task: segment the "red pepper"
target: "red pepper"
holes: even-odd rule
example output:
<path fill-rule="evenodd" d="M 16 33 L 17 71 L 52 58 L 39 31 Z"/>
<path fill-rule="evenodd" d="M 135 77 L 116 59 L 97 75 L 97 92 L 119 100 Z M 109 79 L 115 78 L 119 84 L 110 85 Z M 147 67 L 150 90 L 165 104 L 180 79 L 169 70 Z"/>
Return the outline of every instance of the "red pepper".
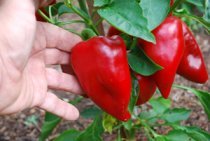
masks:
<path fill-rule="evenodd" d="M 156 38 L 156 44 L 151 43 L 146 41 L 140 40 L 139 41 L 140 46 L 141 46 L 147 55 L 154 61 L 158 64 L 164 68 L 152 75 L 152 77 L 154 80 L 163 97 L 166 98 L 168 97 L 170 93 L 171 87 L 173 83 L 177 69 L 183 55 L 184 49 L 184 40 L 182 28 L 182 24 L 181 20 L 173 16 L 168 16 L 165 20 L 161 25 L 156 28 L 153 32 Z"/>
<path fill-rule="evenodd" d="M 122 32 L 115 28 L 116 27 L 110 26 L 110 28 L 108 30 L 107 36 L 110 37 L 114 35 L 120 35 Z"/>
<path fill-rule="evenodd" d="M 171 0 L 170 2 L 170 6 L 173 6 L 174 2 L 174 0 Z"/>
<path fill-rule="evenodd" d="M 152 97 L 156 90 L 156 85 L 154 80 L 150 77 L 146 77 L 138 74 L 138 75 L 135 76 L 137 77 L 140 89 L 139 94 L 138 100 L 136 105 L 140 105 L 145 103 Z"/>
<path fill-rule="evenodd" d="M 182 22 L 182 26 L 184 35 L 185 45 L 185 51 L 178 69 L 178 74 L 179 74 L 189 80 L 199 83 L 205 83 L 208 79 L 208 74 L 201 51 L 198 44 L 197 43 L 194 36 L 190 30 L 184 22 Z"/>
<path fill-rule="evenodd" d="M 113 36 L 111 37 L 94 37 L 86 41 L 82 42 L 78 44 L 72 49 L 71 60 L 74 71 L 77 76 L 82 87 L 89 97 L 100 107 L 105 111 L 120 120 L 125 121 L 130 118 L 130 114 L 128 111 L 128 105 L 130 100 L 131 86 L 131 80 L 129 68 L 127 58 L 126 52 L 126 48 L 125 44 L 123 40 L 120 36 Z"/>
<path fill-rule="evenodd" d="M 140 88 L 139 95 L 136 105 L 140 105 L 145 103 L 152 97 L 156 90 L 156 85 L 154 81 L 151 77 L 143 76 L 139 74 L 136 74 L 136 76 L 138 80 L 139 86 Z M 107 36 L 112 37 L 110 36 L 117 35 L 118 35 L 122 33 L 122 32 L 115 28 L 116 27 L 111 26 L 108 31 Z"/>

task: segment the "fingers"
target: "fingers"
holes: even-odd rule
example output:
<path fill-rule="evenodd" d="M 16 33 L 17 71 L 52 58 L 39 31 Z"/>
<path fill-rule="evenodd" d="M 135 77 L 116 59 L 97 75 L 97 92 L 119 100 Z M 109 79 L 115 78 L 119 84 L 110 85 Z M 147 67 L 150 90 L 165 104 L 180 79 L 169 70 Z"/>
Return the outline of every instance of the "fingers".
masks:
<path fill-rule="evenodd" d="M 49 68 L 46 69 L 46 74 L 48 86 L 51 89 L 62 90 L 70 92 L 77 94 L 81 94 L 81 95 L 85 93 L 83 91 L 75 76 L 67 74 L 60 72 L 57 71 L 57 70 Z"/>
<path fill-rule="evenodd" d="M 70 53 L 65 52 L 58 49 L 52 48 L 47 48 L 44 53 L 45 60 L 45 64 L 50 65 L 64 64 L 68 64 L 69 67 L 70 65 L 69 66 L 70 62 Z"/>
<path fill-rule="evenodd" d="M 52 113 L 67 120 L 75 120 L 79 117 L 79 113 L 77 109 L 72 105 L 68 103 L 63 101 L 57 97 L 57 96 L 52 93 L 48 92 L 45 98 L 40 105 L 37 106 L 42 109 Z"/>
<path fill-rule="evenodd" d="M 36 37 L 41 43 L 42 44 L 46 44 L 46 47 L 51 48 L 55 48 L 59 49 L 63 51 L 70 52 L 73 47 L 79 42 L 81 41 L 80 37 L 65 30 L 54 25 L 48 23 L 38 22 L 37 28 L 37 32 Z M 39 36 L 42 35 L 44 36 Z M 43 40 L 44 38 L 44 42 Z"/>

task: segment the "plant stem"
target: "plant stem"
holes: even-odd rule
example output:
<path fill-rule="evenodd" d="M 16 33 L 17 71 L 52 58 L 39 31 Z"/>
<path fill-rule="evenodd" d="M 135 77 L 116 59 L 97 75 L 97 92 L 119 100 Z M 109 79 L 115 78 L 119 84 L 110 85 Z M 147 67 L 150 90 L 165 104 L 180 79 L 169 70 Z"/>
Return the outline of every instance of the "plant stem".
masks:
<path fill-rule="evenodd" d="M 47 22 L 54 24 L 54 21 L 53 21 L 40 10 L 38 10 L 38 14 L 44 18 Z"/>
<path fill-rule="evenodd" d="M 175 10 L 176 7 L 185 1 L 187 0 L 177 0 L 173 5 L 171 8 L 169 13 L 170 13 Z"/>
<path fill-rule="evenodd" d="M 89 28 L 90 27 L 98 36 L 99 34 L 99 33 L 96 27 L 93 23 L 92 19 L 90 18 L 88 14 L 87 14 L 83 11 L 81 11 L 77 8 L 72 5 L 71 0 L 65 0 L 65 2 L 66 6 L 73 10 L 73 11 L 83 19 L 85 20 L 85 21 Z"/>
<path fill-rule="evenodd" d="M 89 8 L 89 13 L 94 13 L 93 16 L 94 17 L 91 17 L 93 22 L 95 25 L 98 24 L 97 26 L 97 30 L 98 30 L 100 35 L 105 35 L 105 34 L 102 22 L 98 23 L 97 23 L 101 18 L 95 10 L 94 12 L 93 0 L 87 0 L 87 4 Z"/>
<path fill-rule="evenodd" d="M 80 23 L 86 23 L 84 21 L 80 20 L 72 20 L 74 21 L 61 22 L 57 22 L 56 25 L 61 26 L 67 25 L 67 24 Z"/>
<path fill-rule="evenodd" d="M 86 2 L 85 1 L 87 0 L 78 0 L 80 8 L 87 14 L 88 14 L 88 11 L 86 6 Z"/>

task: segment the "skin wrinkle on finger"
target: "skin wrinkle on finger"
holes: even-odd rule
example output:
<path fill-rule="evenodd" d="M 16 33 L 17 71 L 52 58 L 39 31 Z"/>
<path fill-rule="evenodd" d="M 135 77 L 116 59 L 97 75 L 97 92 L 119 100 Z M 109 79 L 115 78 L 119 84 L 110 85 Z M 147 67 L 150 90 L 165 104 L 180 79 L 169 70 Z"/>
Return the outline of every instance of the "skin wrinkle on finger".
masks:
<path fill-rule="evenodd" d="M 67 74 L 60 72 L 54 69 L 48 68 L 46 70 L 46 73 L 48 85 L 49 88 L 58 90 L 62 90 L 70 92 L 77 94 L 81 94 L 81 95 L 85 93 L 83 92 L 81 87 L 78 81 L 75 76 Z"/>

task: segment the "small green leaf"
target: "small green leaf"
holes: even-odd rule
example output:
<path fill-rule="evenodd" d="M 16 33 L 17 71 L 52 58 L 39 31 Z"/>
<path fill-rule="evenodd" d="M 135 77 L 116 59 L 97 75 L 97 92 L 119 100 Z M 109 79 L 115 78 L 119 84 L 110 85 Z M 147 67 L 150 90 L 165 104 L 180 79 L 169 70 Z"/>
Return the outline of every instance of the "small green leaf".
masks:
<path fill-rule="evenodd" d="M 141 0 L 140 5 L 143 10 L 143 14 L 145 18 L 146 16 L 148 23 L 148 29 L 151 30 L 155 29 L 156 27 L 162 23 L 162 22 L 167 16 L 170 9 L 169 4 L 170 6 L 170 0 Z"/>
<path fill-rule="evenodd" d="M 112 0 L 94 0 L 94 7 L 101 7 L 109 4 Z"/>
<path fill-rule="evenodd" d="M 204 19 L 210 23 L 210 0 L 206 0 L 205 7 Z"/>
<path fill-rule="evenodd" d="M 57 116 L 53 114 L 47 112 L 45 116 L 45 118 L 44 122 L 42 126 L 41 133 L 39 137 L 39 141 L 45 141 L 46 138 L 51 134 L 53 130 L 58 124 L 61 120 L 62 119 Z"/>
<path fill-rule="evenodd" d="M 106 113 L 104 113 L 103 118 L 102 124 L 105 131 L 105 132 L 109 132 L 111 134 L 113 130 L 113 129 L 117 124 L 117 119 Z"/>
<path fill-rule="evenodd" d="M 203 7 L 204 7 L 204 0 L 186 0 L 186 2 L 190 3 L 196 6 Z"/>
<path fill-rule="evenodd" d="M 67 130 L 60 134 L 54 141 L 76 141 L 76 139 L 80 134 L 80 132 L 76 130 L 72 129 L 68 130 Z"/>
<path fill-rule="evenodd" d="M 149 76 L 162 69 L 162 67 L 157 64 L 153 61 L 144 53 L 142 49 L 140 49 L 137 47 L 135 47 L 132 51 L 128 53 L 128 58 L 129 64 L 132 69 L 133 70 L 138 73 L 144 76 Z"/>
<path fill-rule="evenodd" d="M 64 14 L 70 13 L 74 13 L 74 11 L 66 6 L 67 5 L 62 4 L 64 5 L 61 5 L 58 9 L 58 15 L 60 16 Z"/>
<path fill-rule="evenodd" d="M 145 111 L 141 112 L 139 116 L 141 118 L 139 119 L 144 119 L 148 120 L 157 116 L 157 113 L 153 110 L 148 110 L 150 111 Z"/>
<path fill-rule="evenodd" d="M 96 117 L 97 116 L 101 115 L 102 113 L 102 111 L 98 108 L 94 106 L 93 107 L 87 108 L 83 110 L 80 114 L 83 118 L 91 118 L 91 119 Z"/>
<path fill-rule="evenodd" d="M 134 75 L 132 74 L 131 73 L 132 83 L 132 90 L 130 99 L 129 108 L 130 113 L 133 113 L 133 110 L 135 106 L 138 99 L 139 90 L 139 86 L 138 81 Z"/>
<path fill-rule="evenodd" d="M 166 139 L 169 141 L 180 141 L 180 139 L 183 141 L 196 141 L 194 139 L 189 136 L 184 132 L 181 130 L 174 130 L 170 131 L 166 136 Z"/>
<path fill-rule="evenodd" d="M 123 127 L 124 125 L 125 129 L 130 130 L 133 128 L 133 124 L 132 120 L 128 120 L 127 122 L 123 122 Z"/>
<path fill-rule="evenodd" d="M 176 108 L 174 109 L 170 109 L 164 112 L 164 114 L 160 117 L 170 123 L 181 122 L 179 121 L 187 120 L 189 118 L 191 111 L 192 110 L 188 110 L 184 108 Z"/>
<path fill-rule="evenodd" d="M 155 141 L 169 141 L 163 136 L 157 136 L 156 138 L 155 136 Z"/>
<path fill-rule="evenodd" d="M 162 114 L 163 113 L 171 107 L 171 101 L 169 99 L 165 99 L 161 97 L 160 97 L 156 99 L 151 99 L 149 102 L 152 106 L 154 110 L 155 111 L 159 114 Z"/>
<path fill-rule="evenodd" d="M 207 133 L 196 127 L 197 128 L 193 127 L 188 127 L 176 125 L 172 125 L 173 128 L 177 130 L 180 130 L 196 141 L 209 141 L 210 137 L 209 139 L 210 136 L 209 133 Z"/>
<path fill-rule="evenodd" d="M 119 30 L 124 32 L 135 37 L 138 37 L 150 42 L 155 42 L 155 39 L 153 34 L 148 30 L 147 25 L 147 20 L 143 16 L 142 10 L 138 3 L 137 4 L 136 0 L 113 0 L 113 2 L 108 6 L 106 6 L 98 10 L 98 14 L 107 21 L 113 26 Z"/>
<path fill-rule="evenodd" d="M 210 97 L 210 93 L 205 91 L 194 89 L 189 87 L 174 85 L 175 87 L 183 89 L 189 91 L 193 93 L 197 96 L 203 107 L 208 117 L 209 120 L 210 118 L 210 103 L 209 101 Z"/>
<path fill-rule="evenodd" d="M 101 136 L 104 131 L 102 124 L 102 119 L 100 117 L 96 117 L 92 124 L 77 137 L 76 141 L 88 141 L 86 140 L 91 141 L 102 141 L 102 137 Z"/>

